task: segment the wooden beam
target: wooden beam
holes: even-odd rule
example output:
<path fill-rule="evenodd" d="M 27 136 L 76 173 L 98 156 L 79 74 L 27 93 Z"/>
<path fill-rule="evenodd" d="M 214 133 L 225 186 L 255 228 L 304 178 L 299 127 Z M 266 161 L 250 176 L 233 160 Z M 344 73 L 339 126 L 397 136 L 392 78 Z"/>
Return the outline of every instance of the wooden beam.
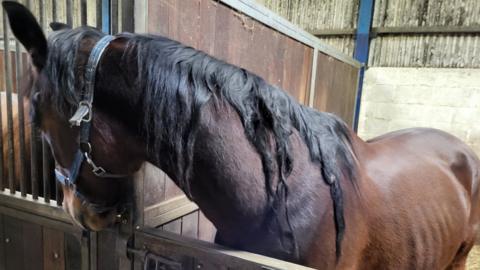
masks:
<path fill-rule="evenodd" d="M 198 210 L 198 206 L 194 203 L 189 200 L 185 195 L 181 195 L 171 199 L 152 206 L 146 208 L 144 212 L 144 218 L 145 226 L 150 227 L 157 227 L 182 217 L 197 210 Z"/>
<path fill-rule="evenodd" d="M 421 35 L 419 34 L 427 35 L 431 35 L 438 34 L 442 35 L 449 34 L 480 34 L 480 26 L 424 26 L 420 27 L 414 26 L 405 26 L 403 27 L 373 27 L 371 32 L 372 36 L 387 35 Z M 355 36 L 356 32 L 356 28 L 347 28 L 345 29 L 330 29 L 314 30 L 310 30 L 311 33 L 317 37 L 321 38 L 337 36 L 341 37 L 348 36 Z"/>

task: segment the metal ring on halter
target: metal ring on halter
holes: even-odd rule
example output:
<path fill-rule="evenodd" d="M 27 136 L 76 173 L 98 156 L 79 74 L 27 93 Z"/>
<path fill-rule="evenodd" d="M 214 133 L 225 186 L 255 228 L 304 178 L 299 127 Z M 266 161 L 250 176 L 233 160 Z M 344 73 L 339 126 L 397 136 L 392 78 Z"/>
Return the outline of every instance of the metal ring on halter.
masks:
<path fill-rule="evenodd" d="M 90 142 L 80 142 L 80 150 L 84 153 L 86 153 L 91 154 L 92 148 Z"/>

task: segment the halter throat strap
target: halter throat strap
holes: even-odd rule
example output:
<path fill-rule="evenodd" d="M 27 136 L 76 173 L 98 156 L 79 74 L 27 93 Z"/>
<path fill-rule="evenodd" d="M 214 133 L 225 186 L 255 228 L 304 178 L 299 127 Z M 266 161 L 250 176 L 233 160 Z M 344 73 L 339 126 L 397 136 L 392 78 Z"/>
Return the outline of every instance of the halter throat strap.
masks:
<path fill-rule="evenodd" d="M 107 178 L 123 178 L 127 175 L 112 174 L 107 172 L 101 167 L 96 165 L 91 156 L 90 132 L 91 128 L 91 122 L 93 114 L 93 102 L 95 82 L 95 77 L 98 65 L 104 52 L 108 46 L 115 38 L 114 36 L 106 35 L 97 42 L 91 52 L 86 66 L 85 79 L 85 85 L 81 94 L 81 100 L 76 111 L 69 121 L 72 126 L 78 126 L 80 129 L 80 143 L 74 157 L 73 162 L 69 170 L 69 177 L 64 181 L 75 186 L 80 170 L 84 160 L 92 168 L 92 172 L 98 177 Z"/>

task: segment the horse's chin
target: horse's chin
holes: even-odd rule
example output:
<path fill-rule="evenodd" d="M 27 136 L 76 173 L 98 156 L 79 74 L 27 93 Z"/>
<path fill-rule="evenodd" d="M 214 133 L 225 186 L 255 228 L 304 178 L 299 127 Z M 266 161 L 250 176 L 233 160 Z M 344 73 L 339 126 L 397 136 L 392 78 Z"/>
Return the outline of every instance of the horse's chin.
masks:
<path fill-rule="evenodd" d="M 118 220 L 116 216 L 117 216 L 115 212 L 112 211 L 112 212 L 106 215 L 104 214 L 100 215 L 92 214 L 94 215 L 88 214 L 83 214 L 82 216 L 74 218 L 76 224 L 80 226 L 82 229 L 90 231 L 95 231 L 95 232 L 104 230 L 112 227 L 116 225 Z"/>

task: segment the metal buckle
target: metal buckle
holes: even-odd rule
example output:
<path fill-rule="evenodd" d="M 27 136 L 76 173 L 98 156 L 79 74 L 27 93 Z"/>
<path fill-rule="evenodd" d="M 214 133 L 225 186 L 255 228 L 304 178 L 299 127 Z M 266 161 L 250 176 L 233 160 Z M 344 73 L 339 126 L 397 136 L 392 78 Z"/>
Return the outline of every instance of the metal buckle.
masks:
<path fill-rule="evenodd" d="M 70 178 L 62 173 L 59 169 L 55 168 L 54 173 L 55 171 L 55 176 L 57 181 L 63 185 L 65 185 L 66 186 L 71 184 Z"/>
<path fill-rule="evenodd" d="M 96 165 L 90 157 L 89 153 L 85 152 L 84 154 L 86 162 L 92 167 L 92 174 L 93 172 L 96 176 L 101 177 L 105 175 L 106 171 L 106 170 L 101 167 Z"/>
<path fill-rule="evenodd" d="M 73 116 L 70 118 L 69 123 L 73 126 L 80 126 L 82 121 L 83 122 L 90 122 L 92 118 L 92 105 L 90 102 L 86 101 L 80 101 L 77 109 Z"/>

